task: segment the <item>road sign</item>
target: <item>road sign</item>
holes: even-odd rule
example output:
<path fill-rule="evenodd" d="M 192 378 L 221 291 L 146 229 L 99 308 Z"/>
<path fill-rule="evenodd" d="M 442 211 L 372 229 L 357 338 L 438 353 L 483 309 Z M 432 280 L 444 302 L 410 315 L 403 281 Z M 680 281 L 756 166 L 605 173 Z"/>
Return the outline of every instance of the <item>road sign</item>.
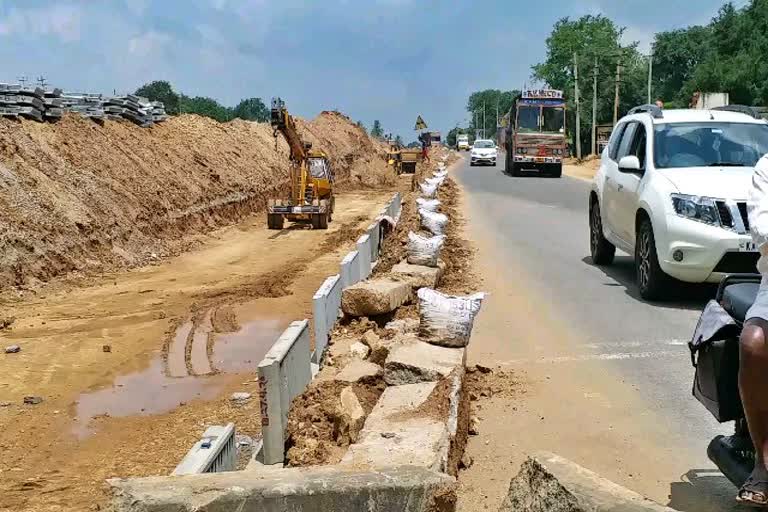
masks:
<path fill-rule="evenodd" d="M 415 130 L 422 130 L 427 129 L 427 125 L 420 115 L 417 118 L 415 125 Z"/>

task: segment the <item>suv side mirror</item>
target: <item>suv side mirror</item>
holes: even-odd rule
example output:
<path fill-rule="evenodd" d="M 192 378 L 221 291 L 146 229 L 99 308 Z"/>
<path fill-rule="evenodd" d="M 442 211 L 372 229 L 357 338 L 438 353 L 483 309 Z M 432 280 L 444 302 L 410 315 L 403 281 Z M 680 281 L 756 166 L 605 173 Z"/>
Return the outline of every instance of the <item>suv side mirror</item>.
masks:
<path fill-rule="evenodd" d="M 641 168 L 640 163 L 638 157 L 634 156 L 625 156 L 620 159 L 619 164 L 619 171 L 626 173 L 637 173 L 641 172 Z"/>

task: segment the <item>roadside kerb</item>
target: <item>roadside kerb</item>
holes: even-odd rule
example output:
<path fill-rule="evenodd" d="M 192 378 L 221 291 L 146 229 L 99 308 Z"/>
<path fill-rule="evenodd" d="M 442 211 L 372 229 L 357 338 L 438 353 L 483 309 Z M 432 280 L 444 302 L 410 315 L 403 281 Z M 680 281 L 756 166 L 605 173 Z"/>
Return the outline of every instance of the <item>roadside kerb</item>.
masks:
<path fill-rule="evenodd" d="M 357 250 L 355 250 L 347 254 L 342 261 L 340 267 L 340 272 L 342 288 L 346 288 L 358 283 L 360 280 L 360 265 L 358 260 L 359 254 Z"/>
<path fill-rule="evenodd" d="M 242 512 L 281 511 L 306 512 L 322 510 L 341 512 L 355 512 L 363 510 L 414 512 L 452 511 L 455 507 L 457 481 L 450 476 L 423 468 L 403 466 L 364 470 L 327 467 L 293 468 L 259 472 L 257 477 L 250 471 L 168 477 L 151 477 L 108 480 L 114 496 L 112 503 L 114 512 L 179 512 L 236 510 Z"/>
<path fill-rule="evenodd" d="M 341 303 L 342 286 L 340 275 L 328 277 L 313 297 L 313 315 L 315 339 L 315 349 L 312 355 L 312 362 L 318 364 L 320 363 L 328 342 L 328 336 L 338 317 Z"/>
<path fill-rule="evenodd" d="M 367 228 L 367 233 L 370 238 L 371 260 L 372 266 L 378 261 L 381 239 L 381 233 L 380 220 L 376 220 L 378 221 L 371 225 Z"/>
<path fill-rule="evenodd" d="M 366 234 L 357 239 L 356 248 L 359 255 L 358 260 L 360 271 L 360 280 L 365 280 L 370 276 L 371 272 L 372 259 L 371 258 L 370 236 Z"/>
<path fill-rule="evenodd" d="M 258 372 L 263 442 L 262 461 L 266 465 L 284 462 L 284 445 L 288 414 L 291 401 L 305 390 L 312 379 L 309 326 L 308 320 L 293 321 L 271 348 L 258 366 Z"/>
<path fill-rule="evenodd" d="M 237 462 L 237 449 L 235 441 L 235 423 L 230 423 L 225 426 L 209 426 L 200 439 L 187 454 L 171 474 L 172 476 L 230 471 L 236 470 Z"/>

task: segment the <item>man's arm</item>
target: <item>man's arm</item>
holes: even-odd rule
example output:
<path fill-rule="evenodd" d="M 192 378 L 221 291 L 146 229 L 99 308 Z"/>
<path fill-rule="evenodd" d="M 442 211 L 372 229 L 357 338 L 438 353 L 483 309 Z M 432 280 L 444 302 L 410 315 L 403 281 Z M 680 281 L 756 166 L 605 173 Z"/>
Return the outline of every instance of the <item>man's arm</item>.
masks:
<path fill-rule="evenodd" d="M 752 184 L 748 200 L 748 218 L 752 237 L 758 248 L 763 255 L 768 255 L 768 154 L 758 161 L 753 175 Z"/>

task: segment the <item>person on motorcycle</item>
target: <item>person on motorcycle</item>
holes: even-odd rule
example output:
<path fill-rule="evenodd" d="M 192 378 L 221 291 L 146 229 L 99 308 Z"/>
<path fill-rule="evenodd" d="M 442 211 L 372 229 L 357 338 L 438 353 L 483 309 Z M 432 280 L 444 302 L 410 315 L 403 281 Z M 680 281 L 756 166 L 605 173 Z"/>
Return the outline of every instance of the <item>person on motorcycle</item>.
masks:
<path fill-rule="evenodd" d="M 738 492 L 737 501 L 768 509 L 768 392 L 768 311 L 768 155 L 761 158 L 756 165 L 748 200 L 748 218 L 752 237 L 760 253 L 757 269 L 762 275 L 762 282 L 755 302 L 748 312 L 740 340 L 739 389 L 751 438 L 755 449 L 755 466 L 750 476 Z"/>

